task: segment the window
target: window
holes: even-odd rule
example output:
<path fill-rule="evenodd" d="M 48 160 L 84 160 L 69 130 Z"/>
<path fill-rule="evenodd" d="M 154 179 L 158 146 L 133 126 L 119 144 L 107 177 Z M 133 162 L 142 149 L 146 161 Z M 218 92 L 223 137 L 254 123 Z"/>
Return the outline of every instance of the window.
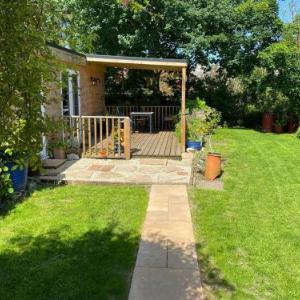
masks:
<path fill-rule="evenodd" d="M 62 84 L 62 112 L 63 116 L 81 115 L 80 114 L 80 110 L 79 79 L 79 73 L 71 70 L 67 72 L 62 73 L 62 78 L 61 76 Z"/>

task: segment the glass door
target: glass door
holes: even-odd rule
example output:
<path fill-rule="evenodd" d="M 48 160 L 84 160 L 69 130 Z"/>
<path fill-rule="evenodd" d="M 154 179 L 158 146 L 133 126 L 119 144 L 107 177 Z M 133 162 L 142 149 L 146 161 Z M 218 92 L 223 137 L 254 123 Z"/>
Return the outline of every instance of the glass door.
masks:
<path fill-rule="evenodd" d="M 80 98 L 79 89 L 80 91 L 79 84 L 79 73 L 75 71 L 71 70 L 70 70 L 66 72 L 63 72 L 61 77 L 62 83 L 62 115 L 65 116 L 69 116 L 80 115 L 81 111 L 80 110 Z"/>

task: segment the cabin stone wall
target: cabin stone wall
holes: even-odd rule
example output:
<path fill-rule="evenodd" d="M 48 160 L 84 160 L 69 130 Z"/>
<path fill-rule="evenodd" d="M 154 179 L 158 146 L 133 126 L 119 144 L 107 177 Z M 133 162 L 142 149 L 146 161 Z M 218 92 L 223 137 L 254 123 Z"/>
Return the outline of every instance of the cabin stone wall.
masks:
<path fill-rule="evenodd" d="M 101 67 L 94 64 L 87 63 L 84 57 L 57 49 L 51 48 L 52 52 L 57 58 L 59 64 L 64 64 L 67 69 L 73 70 L 79 72 L 80 80 L 79 92 L 80 98 L 80 107 L 81 115 L 91 116 L 98 115 L 102 115 L 106 113 L 105 104 L 105 93 L 104 74 L 105 70 Z M 45 112 L 50 117 L 62 117 L 62 106 L 61 83 L 49 83 L 49 92 L 45 106 Z M 92 77 L 96 79 L 96 83 L 94 86 L 91 79 Z M 60 72 L 57 73 L 57 78 L 60 78 Z"/>
<path fill-rule="evenodd" d="M 87 65 L 79 68 L 80 76 L 80 83 L 81 113 L 82 115 L 91 116 L 105 114 L 105 97 L 104 92 L 105 88 L 104 81 L 104 71 L 92 65 Z M 96 79 L 96 83 L 94 86 L 91 79 L 92 77 Z"/>

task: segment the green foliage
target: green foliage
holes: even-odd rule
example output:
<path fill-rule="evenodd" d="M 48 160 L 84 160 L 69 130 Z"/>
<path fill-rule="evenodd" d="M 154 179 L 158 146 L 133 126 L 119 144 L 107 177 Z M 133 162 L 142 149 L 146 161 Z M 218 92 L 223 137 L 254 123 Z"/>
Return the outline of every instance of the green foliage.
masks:
<path fill-rule="evenodd" d="M 9 148 L 12 152 L 11 159 L 15 165 L 24 165 L 26 160 L 36 166 L 39 153 L 42 148 L 42 133 L 46 132 L 47 126 L 41 107 L 50 100 L 48 96 L 49 88 L 49 83 L 56 80 L 55 75 L 58 68 L 57 64 L 53 62 L 51 53 L 47 45 L 47 41 L 56 39 L 61 24 L 57 14 L 57 8 L 52 0 L 30 0 L 10 1 L 0 0 L 0 39 L 1 43 L 0 52 L 0 150 L 7 154 Z M 0 185 L 7 185 L 8 179 L 6 175 L 1 177 Z"/>
<path fill-rule="evenodd" d="M 79 147 L 77 139 L 76 140 L 73 136 L 74 130 L 70 124 L 69 122 L 62 118 L 54 119 L 47 118 L 47 128 L 48 138 L 49 142 L 48 147 L 51 153 L 56 148 L 63 148 L 66 152 L 71 151 L 79 152 L 78 151 Z"/>
<path fill-rule="evenodd" d="M 124 55 L 175 58 L 185 58 L 189 60 L 190 66 L 188 73 L 189 78 L 188 93 L 191 98 L 200 94 L 210 106 L 214 107 L 223 112 L 223 116 L 226 120 L 243 118 L 246 105 L 258 99 L 253 91 L 247 92 L 247 80 L 253 69 L 260 61 L 258 54 L 269 46 L 280 39 L 283 26 L 278 16 L 278 5 L 276 0 L 264 0 L 260 1 L 252 0 L 243 1 L 225 0 L 182 1 L 176 0 L 137 0 L 133 1 L 111 0 L 94 1 L 78 0 L 64 0 L 64 6 L 76 24 L 78 41 L 80 50 L 112 55 Z M 121 84 L 115 84 L 115 80 L 108 80 L 107 89 L 111 103 L 117 103 L 118 99 L 136 102 L 140 101 L 156 103 L 176 102 L 180 96 L 176 93 L 168 100 L 159 93 L 159 81 L 161 72 L 152 72 L 130 71 L 127 78 L 123 79 Z M 207 77 L 198 79 L 192 76 L 190 71 L 194 69 L 197 65 L 201 65 Z M 243 86 L 241 90 L 237 92 L 232 89 L 230 83 L 235 80 L 239 80 Z M 80 41 L 80 36 L 92 36 L 91 43 L 85 43 Z M 146 85 L 146 77 L 153 82 L 153 86 Z M 214 66 L 218 66 L 216 72 L 210 73 Z M 175 88 L 179 83 L 172 83 Z"/>
<path fill-rule="evenodd" d="M 194 100 L 188 100 L 187 103 L 188 111 L 188 115 L 186 116 L 187 136 L 188 139 L 196 141 L 202 141 L 205 136 L 212 134 L 217 127 L 221 120 L 221 114 L 216 110 L 206 105 L 204 101 L 198 97 Z M 176 125 L 175 129 L 176 135 L 180 140 L 181 134 L 181 122 L 179 121 Z"/>
<path fill-rule="evenodd" d="M 204 100 L 199 97 L 194 98 L 196 99 L 187 99 L 186 104 L 187 112 L 191 112 L 195 111 L 204 110 L 208 107 L 207 106 Z"/>
<path fill-rule="evenodd" d="M 205 121 L 200 118 L 199 117 L 190 115 L 190 116 L 187 117 L 187 139 L 195 141 L 202 141 L 204 136 L 206 132 L 206 125 Z"/>
<path fill-rule="evenodd" d="M 11 168 L 11 170 L 22 169 L 26 167 L 27 165 L 28 158 L 26 153 L 20 150 L 16 150 L 11 148 L 3 147 L 5 148 L 0 148 L 0 202 L 6 200 L 8 200 L 13 192 L 14 192 L 11 181 L 10 176 L 9 168 Z"/>
<path fill-rule="evenodd" d="M 13 192 L 12 184 L 11 183 L 9 169 L 7 165 L 7 161 L 4 158 L 3 152 L 2 154 L 0 151 L 0 203 L 9 197 Z"/>
<path fill-rule="evenodd" d="M 49 146 L 49 150 L 52 150 L 56 148 L 62 148 L 66 151 L 70 146 L 70 143 L 68 141 L 61 139 L 57 140 L 56 140 L 50 143 L 49 142 L 48 148 Z"/>
<path fill-rule="evenodd" d="M 256 104 L 262 111 L 272 111 L 277 113 L 278 117 L 278 124 L 282 125 L 286 121 L 289 111 L 300 115 L 300 44 L 298 45 L 296 28 L 298 28 L 298 34 L 300 34 L 300 28 L 297 23 L 297 17 L 294 22 L 285 26 L 282 40 L 271 45 L 264 50 L 260 52 L 258 56 L 259 60 L 259 66 L 254 69 L 248 83 L 249 90 L 253 92 L 257 96 L 258 100 Z"/>
<path fill-rule="evenodd" d="M 83 22 L 81 28 L 81 32 L 91 32 L 95 37 L 93 44 L 93 50 L 98 53 L 113 55 L 123 55 L 165 57 L 180 57 L 195 58 L 203 55 L 199 47 L 200 43 L 203 46 L 201 26 L 198 25 L 200 20 L 200 15 L 198 15 L 194 1 L 164 0 L 148 0 L 130 1 L 128 6 L 123 5 L 120 1 L 103 0 L 101 1 L 94 1 L 76 0 L 69 6 Z"/>
<path fill-rule="evenodd" d="M 0 39 L 2 42 L 0 50 L 0 84 L 1 88 L 0 99 L 0 144 L 1 148 L 11 148 L 16 152 L 21 151 L 26 152 L 29 159 L 33 156 L 37 155 L 41 149 L 41 134 L 46 131 L 46 126 L 45 119 L 41 110 L 41 106 L 46 103 L 46 99 L 49 89 L 48 83 L 55 80 L 54 74 L 57 67 L 52 61 L 52 57 L 49 49 L 46 43 L 48 38 L 53 36 L 53 25 L 48 27 L 48 15 L 53 13 L 52 1 L 30 1 L 26 0 L 16 1 L 6 1 L 0 0 L 0 27 L 6 30 L 0 30 Z"/>

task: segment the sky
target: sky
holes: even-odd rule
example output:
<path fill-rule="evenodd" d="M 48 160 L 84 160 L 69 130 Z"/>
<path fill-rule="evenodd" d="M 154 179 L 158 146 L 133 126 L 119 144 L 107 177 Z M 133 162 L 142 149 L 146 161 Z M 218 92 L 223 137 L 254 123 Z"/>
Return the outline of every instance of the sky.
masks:
<path fill-rule="evenodd" d="M 300 12 L 300 0 L 278 0 L 280 9 L 280 18 L 285 22 L 290 22 L 292 17 L 292 16 L 289 5 L 292 1 L 294 3 L 296 7 L 296 10 L 299 14 Z"/>

